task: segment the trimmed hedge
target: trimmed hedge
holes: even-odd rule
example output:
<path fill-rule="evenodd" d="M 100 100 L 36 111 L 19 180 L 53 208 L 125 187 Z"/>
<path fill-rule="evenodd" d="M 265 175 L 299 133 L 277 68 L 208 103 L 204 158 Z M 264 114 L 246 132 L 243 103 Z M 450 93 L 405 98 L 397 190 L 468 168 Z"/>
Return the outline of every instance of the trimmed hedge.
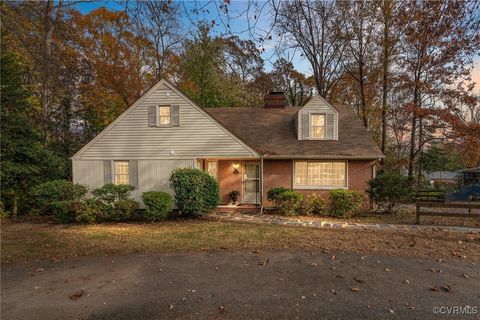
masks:
<path fill-rule="evenodd" d="M 293 190 L 286 190 L 279 195 L 279 200 L 278 198 L 280 208 L 286 215 L 290 215 L 290 216 L 298 214 L 299 209 L 300 210 L 302 202 L 303 196 L 301 193 Z"/>
<path fill-rule="evenodd" d="M 326 208 L 324 200 L 319 196 L 316 194 L 309 194 L 304 201 L 303 206 L 303 212 L 308 215 L 321 215 L 326 213 Z"/>
<path fill-rule="evenodd" d="M 59 204 L 55 202 L 74 201 L 79 201 L 85 196 L 88 190 L 86 186 L 80 185 L 67 180 L 54 180 L 48 182 L 42 183 L 32 188 L 31 192 L 32 198 L 35 202 L 34 207 L 39 210 L 42 215 L 55 214 L 52 210 L 56 212 L 62 211 L 60 208 L 66 204 Z"/>
<path fill-rule="evenodd" d="M 267 195 L 268 200 L 273 202 L 274 207 L 279 205 L 278 201 L 281 200 L 281 197 L 283 193 L 291 189 L 284 187 L 275 187 L 268 190 Z"/>
<path fill-rule="evenodd" d="M 169 193 L 157 191 L 153 191 L 149 192 L 143 192 L 142 197 L 143 201 L 146 207 L 144 214 L 145 218 L 152 221 L 161 220 L 168 218 L 173 205 L 173 197 Z"/>
<path fill-rule="evenodd" d="M 330 195 L 331 206 L 330 211 L 330 215 L 338 217 L 344 217 L 349 214 L 358 209 L 361 205 L 363 200 L 361 194 L 355 191 L 351 190 L 339 189 L 334 189 L 336 190 L 331 190 Z"/>
<path fill-rule="evenodd" d="M 116 201 L 128 199 L 133 191 L 135 190 L 135 187 L 131 185 L 116 185 L 112 183 L 108 183 L 110 184 L 106 184 L 100 188 L 94 190 L 92 193 L 95 197 L 107 203 L 112 203 Z"/>
<path fill-rule="evenodd" d="M 176 203 L 180 211 L 185 214 L 204 214 L 214 209 L 220 203 L 219 187 L 218 183 L 212 176 L 205 172 L 198 169 L 187 168 L 173 170 L 169 179 L 172 189 L 174 190 Z"/>

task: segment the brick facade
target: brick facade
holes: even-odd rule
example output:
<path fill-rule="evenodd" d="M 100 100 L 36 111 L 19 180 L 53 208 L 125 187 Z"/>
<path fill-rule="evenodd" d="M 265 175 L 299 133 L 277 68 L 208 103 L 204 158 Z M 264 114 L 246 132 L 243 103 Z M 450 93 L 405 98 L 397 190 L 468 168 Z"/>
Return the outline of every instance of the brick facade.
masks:
<path fill-rule="evenodd" d="M 263 186 L 263 204 L 267 207 L 272 205 L 267 198 L 267 194 L 268 190 L 274 187 L 283 186 L 289 188 L 293 187 L 293 160 L 264 160 L 263 177 L 264 177 Z M 238 190 L 240 193 L 239 200 L 242 201 L 243 197 L 243 178 L 244 172 L 243 165 L 245 161 L 218 160 L 218 180 L 220 185 L 221 203 L 227 205 L 230 201 L 229 193 L 234 190 Z M 373 177 L 373 172 L 372 168 L 377 162 L 374 160 L 350 160 L 348 163 L 348 188 L 354 190 L 358 191 L 365 195 L 365 205 L 368 205 L 368 199 L 366 195 L 367 182 Z M 296 189 L 305 195 L 315 193 L 321 196 L 327 200 L 330 190 L 311 190 L 313 189 L 304 190 Z M 240 166 L 238 175 L 233 173 L 233 164 L 237 162 Z"/>

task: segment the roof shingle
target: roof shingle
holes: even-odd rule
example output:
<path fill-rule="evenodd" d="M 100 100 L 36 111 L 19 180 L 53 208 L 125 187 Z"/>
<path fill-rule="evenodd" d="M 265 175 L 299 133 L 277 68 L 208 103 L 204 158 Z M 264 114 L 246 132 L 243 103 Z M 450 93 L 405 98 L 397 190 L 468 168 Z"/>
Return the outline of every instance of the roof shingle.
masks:
<path fill-rule="evenodd" d="M 339 115 L 338 140 L 298 140 L 295 127 L 295 115 L 302 107 L 289 107 L 276 109 L 259 107 L 229 107 L 205 108 L 205 110 L 235 135 L 258 152 L 268 157 L 298 157 L 352 159 L 377 159 L 384 156 L 367 130 L 349 106 L 335 105 Z"/>

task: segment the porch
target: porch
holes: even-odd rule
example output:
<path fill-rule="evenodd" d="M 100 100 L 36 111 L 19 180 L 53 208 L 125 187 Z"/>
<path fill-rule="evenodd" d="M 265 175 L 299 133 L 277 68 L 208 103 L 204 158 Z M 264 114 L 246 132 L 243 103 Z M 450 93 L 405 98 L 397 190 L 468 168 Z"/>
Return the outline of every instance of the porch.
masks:
<path fill-rule="evenodd" d="M 220 204 L 217 211 L 232 212 L 230 211 L 251 212 L 255 212 L 260 210 L 262 203 L 262 183 L 263 161 L 260 159 L 197 159 L 197 167 L 207 172 L 214 177 L 219 182 L 220 192 Z M 236 192 L 238 197 L 232 196 L 232 192 Z"/>

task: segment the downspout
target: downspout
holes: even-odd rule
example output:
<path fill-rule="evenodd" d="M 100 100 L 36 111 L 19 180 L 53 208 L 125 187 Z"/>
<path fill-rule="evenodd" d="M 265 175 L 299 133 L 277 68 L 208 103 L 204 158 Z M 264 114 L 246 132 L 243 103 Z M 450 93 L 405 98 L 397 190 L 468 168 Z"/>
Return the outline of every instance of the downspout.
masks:
<path fill-rule="evenodd" d="M 263 214 L 263 167 L 264 161 L 263 154 L 260 159 L 260 200 L 261 202 L 260 213 Z"/>

